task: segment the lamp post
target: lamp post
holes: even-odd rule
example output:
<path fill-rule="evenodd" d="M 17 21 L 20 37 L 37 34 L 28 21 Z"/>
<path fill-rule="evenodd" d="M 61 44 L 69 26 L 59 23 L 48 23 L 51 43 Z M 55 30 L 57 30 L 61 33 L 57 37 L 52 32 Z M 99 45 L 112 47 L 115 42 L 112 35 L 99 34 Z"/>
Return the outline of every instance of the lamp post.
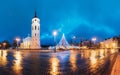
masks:
<path fill-rule="evenodd" d="M 17 49 L 18 51 L 19 41 L 20 43 L 20 38 L 16 38 L 17 45 Z"/>
<path fill-rule="evenodd" d="M 97 39 L 95 36 L 93 39 L 92 37 L 92 41 L 94 42 L 94 45 Z"/>
<path fill-rule="evenodd" d="M 6 43 L 5 41 L 3 44 L 4 49 L 5 49 Z"/>
<path fill-rule="evenodd" d="M 57 31 L 53 31 L 54 41 L 54 48 L 55 46 L 54 52 L 56 52 L 56 41 Z"/>
<path fill-rule="evenodd" d="M 95 36 L 93 39 L 92 37 L 93 44 L 94 42 L 94 46 L 95 48 L 95 44 L 97 39 Z"/>
<path fill-rule="evenodd" d="M 73 35 L 72 40 L 73 46 L 74 44 L 74 42 L 76 38 L 76 36 L 74 36 Z"/>

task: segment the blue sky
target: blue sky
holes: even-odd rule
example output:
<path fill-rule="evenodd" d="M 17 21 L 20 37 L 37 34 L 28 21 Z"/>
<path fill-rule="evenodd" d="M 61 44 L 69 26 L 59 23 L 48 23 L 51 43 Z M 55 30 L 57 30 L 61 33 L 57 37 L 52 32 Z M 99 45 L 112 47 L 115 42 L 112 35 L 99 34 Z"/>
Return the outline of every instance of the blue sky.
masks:
<path fill-rule="evenodd" d="M 31 21 L 34 16 L 35 9 L 37 12 L 37 14 L 41 21 L 41 40 L 42 44 L 51 44 L 53 41 L 52 31 L 54 30 L 58 30 L 58 37 L 57 35 L 58 42 L 64 32 L 66 36 L 69 41 L 70 41 L 72 36 L 77 36 L 78 38 L 89 39 L 92 37 L 96 36 L 100 40 L 117 35 L 119 35 L 120 31 L 120 1 L 118 0 L 4 0 L 0 2 L 0 39 L 1 41 L 5 39 L 11 41 L 17 36 L 21 36 L 19 37 L 24 38 L 29 34 L 31 34 Z"/>

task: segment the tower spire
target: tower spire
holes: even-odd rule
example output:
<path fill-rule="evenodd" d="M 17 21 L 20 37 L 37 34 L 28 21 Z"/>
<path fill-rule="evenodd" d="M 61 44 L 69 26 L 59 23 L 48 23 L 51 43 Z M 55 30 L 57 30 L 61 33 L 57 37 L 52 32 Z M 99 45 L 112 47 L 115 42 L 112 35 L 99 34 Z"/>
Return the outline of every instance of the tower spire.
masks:
<path fill-rule="evenodd" d="M 36 19 L 37 15 L 36 10 L 35 12 L 35 16 L 34 16 Z"/>

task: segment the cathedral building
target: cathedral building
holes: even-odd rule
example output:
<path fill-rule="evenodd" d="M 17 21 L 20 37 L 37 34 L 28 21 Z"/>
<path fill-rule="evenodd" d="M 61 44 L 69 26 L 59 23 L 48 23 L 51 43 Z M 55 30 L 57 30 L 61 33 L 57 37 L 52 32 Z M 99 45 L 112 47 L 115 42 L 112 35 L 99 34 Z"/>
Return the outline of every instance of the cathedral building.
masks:
<path fill-rule="evenodd" d="M 31 38 L 28 34 L 28 37 L 24 38 L 22 44 L 21 42 L 20 48 L 25 49 L 40 49 L 40 20 L 37 16 L 36 12 L 35 11 L 35 15 L 33 19 L 32 18 L 31 32 Z"/>

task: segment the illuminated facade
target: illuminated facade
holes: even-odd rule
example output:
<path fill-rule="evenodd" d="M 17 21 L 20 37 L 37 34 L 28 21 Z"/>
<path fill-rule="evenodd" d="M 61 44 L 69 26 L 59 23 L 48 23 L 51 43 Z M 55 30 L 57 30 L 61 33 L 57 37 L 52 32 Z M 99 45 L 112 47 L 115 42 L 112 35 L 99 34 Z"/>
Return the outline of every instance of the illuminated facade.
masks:
<path fill-rule="evenodd" d="M 27 49 L 31 48 L 32 49 L 39 49 L 40 47 L 40 20 L 37 16 L 35 11 L 35 15 L 33 19 L 32 19 L 31 32 L 32 36 L 31 37 L 29 36 L 24 39 L 23 38 L 23 43 L 21 43 L 21 48 Z"/>
<path fill-rule="evenodd" d="M 34 48 L 32 49 L 36 48 L 40 48 L 40 20 L 37 16 L 35 11 L 35 16 L 32 20 L 32 31 L 31 29 L 32 33 L 31 31 L 32 36 L 31 43 L 31 48 Z"/>
<path fill-rule="evenodd" d="M 21 43 L 21 48 L 22 48 L 26 49 L 31 47 L 31 37 L 30 36 L 26 37 L 24 40 L 23 38 L 23 43 Z"/>
<path fill-rule="evenodd" d="M 109 39 L 108 39 L 102 42 L 100 42 L 100 47 L 103 48 L 118 48 L 118 41 L 113 39 L 113 38 Z"/>

